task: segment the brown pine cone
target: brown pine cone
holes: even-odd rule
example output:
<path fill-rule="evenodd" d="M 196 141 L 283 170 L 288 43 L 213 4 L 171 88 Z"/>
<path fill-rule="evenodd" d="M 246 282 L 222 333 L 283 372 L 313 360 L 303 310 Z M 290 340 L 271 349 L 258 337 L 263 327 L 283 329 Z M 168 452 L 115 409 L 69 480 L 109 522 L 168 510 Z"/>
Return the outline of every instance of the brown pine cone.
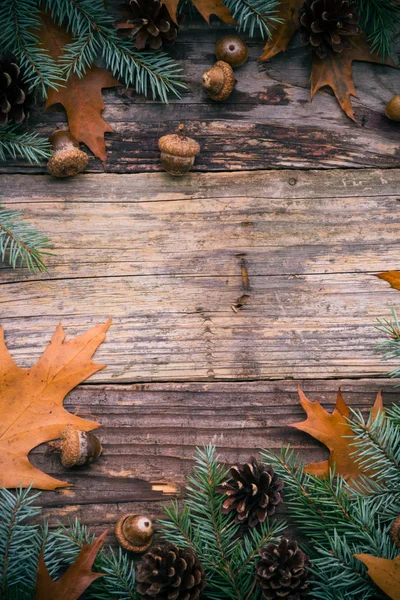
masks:
<path fill-rule="evenodd" d="M 261 591 L 264 600 L 301 600 L 306 597 L 308 590 L 308 579 L 309 573 L 308 569 L 311 564 L 309 558 L 298 546 L 296 541 L 292 541 L 282 538 L 278 546 L 273 543 L 269 543 L 266 547 L 260 550 L 260 559 L 256 565 L 256 578 L 257 584 Z"/>
<path fill-rule="evenodd" d="M 266 520 L 266 518 L 274 514 L 277 506 L 282 502 L 281 492 L 284 486 L 284 482 L 277 477 L 272 466 L 267 466 L 259 462 L 252 456 L 247 464 L 233 466 L 229 472 L 231 478 L 216 490 L 228 496 L 222 506 L 222 513 L 226 514 L 232 511 L 236 511 L 236 522 L 253 527 Z"/>
<path fill-rule="evenodd" d="M 197 557 L 191 549 L 179 549 L 171 543 L 163 546 L 152 547 L 142 558 L 136 568 L 136 590 L 144 600 L 198 600 L 206 584 L 205 580 L 204 569 Z"/>
<path fill-rule="evenodd" d="M 362 32 L 359 26 L 358 5 L 352 0 L 306 0 L 299 14 L 300 20 L 300 33 L 302 42 L 311 45 L 321 59 L 329 53 L 333 51 L 339 53 L 346 49 L 350 48 L 349 36 L 359 35 Z"/>
<path fill-rule="evenodd" d="M 118 7 L 122 17 L 116 21 L 115 25 L 119 37 L 124 39 L 129 38 L 135 38 L 134 46 L 138 49 L 143 49 L 148 45 L 152 49 L 156 50 L 162 47 L 163 42 L 175 42 L 179 27 L 173 22 L 165 5 L 159 0 L 128 0 Z"/>
<path fill-rule="evenodd" d="M 22 80 L 21 75 L 20 68 L 12 58 L 4 58 L 0 60 L 0 127 L 13 120 L 16 124 L 22 123 L 27 118 L 28 114 L 27 108 L 28 96 L 25 84 Z"/>

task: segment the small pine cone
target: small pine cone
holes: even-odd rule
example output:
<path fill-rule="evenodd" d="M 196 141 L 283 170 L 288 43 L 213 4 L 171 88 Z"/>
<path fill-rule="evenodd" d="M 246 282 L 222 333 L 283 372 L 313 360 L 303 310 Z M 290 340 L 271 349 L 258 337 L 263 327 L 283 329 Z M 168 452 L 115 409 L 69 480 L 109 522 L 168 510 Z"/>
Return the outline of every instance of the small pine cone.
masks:
<path fill-rule="evenodd" d="M 136 568 L 136 589 L 144 600 L 198 600 L 206 584 L 205 580 L 204 569 L 197 557 L 191 549 L 179 549 L 171 543 L 163 546 L 153 547 L 142 557 Z"/>
<path fill-rule="evenodd" d="M 220 493 L 226 494 L 228 498 L 223 502 L 222 511 L 224 515 L 232 511 L 236 511 L 236 522 L 246 524 L 250 527 L 254 527 L 275 513 L 276 508 L 282 501 L 281 492 L 284 486 L 284 482 L 277 477 L 272 466 L 267 466 L 259 462 L 252 456 L 247 464 L 233 466 L 230 470 L 230 479 L 216 490 Z"/>
<path fill-rule="evenodd" d="M 21 123 L 27 118 L 28 114 L 27 108 L 28 96 L 26 88 L 21 76 L 20 68 L 13 59 L 4 58 L 0 60 L 0 127 L 13 120 L 17 124 Z"/>
<path fill-rule="evenodd" d="M 394 543 L 398 549 L 399 547 L 400 549 L 400 515 L 396 517 L 396 518 L 393 522 L 390 530 L 390 534 Z"/>
<path fill-rule="evenodd" d="M 329 53 L 333 51 L 339 53 L 346 49 L 350 48 L 349 36 L 359 35 L 361 32 L 359 25 L 358 6 L 354 0 L 306 0 L 299 14 L 300 20 L 300 33 L 302 42 L 311 45 L 321 59 Z"/>
<path fill-rule="evenodd" d="M 264 600 L 301 600 L 306 597 L 308 590 L 308 579 L 309 573 L 308 569 L 311 564 L 309 558 L 298 546 L 297 541 L 292 541 L 282 538 L 278 546 L 273 543 L 269 543 L 266 547 L 260 550 L 260 554 L 261 558 L 256 565 L 256 578 L 257 584 L 261 591 Z"/>
<path fill-rule="evenodd" d="M 157 50 L 161 48 L 164 42 L 174 43 L 176 39 L 179 27 L 171 18 L 167 8 L 160 0 L 128 0 L 118 7 L 122 17 L 116 21 L 115 25 L 119 37 L 123 39 L 131 38 L 135 38 L 134 46 L 138 49 L 143 49 L 148 45 L 152 49 Z"/>

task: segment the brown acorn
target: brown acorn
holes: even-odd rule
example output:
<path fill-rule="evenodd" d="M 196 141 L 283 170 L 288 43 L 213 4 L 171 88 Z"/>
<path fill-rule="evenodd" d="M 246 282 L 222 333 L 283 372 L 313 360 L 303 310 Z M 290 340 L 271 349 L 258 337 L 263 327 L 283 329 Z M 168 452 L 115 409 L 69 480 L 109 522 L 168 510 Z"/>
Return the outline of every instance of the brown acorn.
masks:
<path fill-rule="evenodd" d="M 63 466 L 69 468 L 75 466 L 79 466 L 93 462 L 100 456 L 103 451 L 100 441 L 93 433 L 79 430 L 71 425 L 67 425 L 61 433 L 61 437 L 59 442 L 50 442 L 48 445 L 47 456 L 58 451 L 61 455 L 61 461 Z"/>
<path fill-rule="evenodd" d="M 179 129 L 180 133 L 167 135 L 160 138 L 158 144 L 161 151 L 161 161 L 164 168 L 171 176 L 184 176 L 192 167 L 196 157 L 200 151 L 200 146 L 195 140 L 183 134 L 184 126 L 180 124 Z"/>
<path fill-rule="evenodd" d="M 214 66 L 203 74 L 202 82 L 210 98 L 216 101 L 224 101 L 230 96 L 237 82 L 234 76 L 232 67 L 227 63 L 223 61 L 218 61 Z"/>
<path fill-rule="evenodd" d="M 153 536 L 153 527 L 152 522 L 148 517 L 132 514 L 125 514 L 117 522 L 115 528 L 115 533 L 118 543 L 124 548 L 132 552 L 139 553 L 145 552 L 151 545 Z"/>
<path fill-rule="evenodd" d="M 394 121 L 400 121 L 400 94 L 394 96 L 388 103 L 385 110 L 385 116 Z"/>
<path fill-rule="evenodd" d="M 53 153 L 47 164 L 47 169 L 50 174 L 55 177 L 62 178 L 73 176 L 82 171 L 86 168 L 88 161 L 88 155 L 84 152 L 80 150 L 79 143 L 73 135 L 67 131 L 61 130 L 57 130 L 50 136 L 49 140 L 53 147 Z"/>
<path fill-rule="evenodd" d="M 237 35 L 231 34 L 223 37 L 217 42 L 215 55 L 216 54 L 217 59 L 226 62 L 234 68 L 242 66 L 248 59 L 249 50 L 245 42 Z"/>

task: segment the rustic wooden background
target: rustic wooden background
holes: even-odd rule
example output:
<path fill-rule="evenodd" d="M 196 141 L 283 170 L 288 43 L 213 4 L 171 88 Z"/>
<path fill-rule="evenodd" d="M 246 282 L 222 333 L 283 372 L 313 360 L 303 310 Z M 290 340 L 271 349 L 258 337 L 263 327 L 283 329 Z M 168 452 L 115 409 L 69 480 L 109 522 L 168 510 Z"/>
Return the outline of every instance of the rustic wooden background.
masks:
<path fill-rule="evenodd" d="M 1 319 L 8 345 L 19 365 L 27 367 L 39 357 L 61 318 L 68 336 L 74 335 L 112 316 L 113 324 L 95 358 L 108 366 L 70 394 L 65 404 L 71 411 L 100 420 L 104 456 L 91 467 L 65 472 L 57 457 L 45 458 L 42 446 L 32 453 L 32 461 L 49 473 L 71 481 L 75 487 L 41 496 L 51 523 L 77 516 L 98 532 L 128 510 L 160 517 L 162 504 L 180 493 L 196 446 L 212 441 L 227 461 L 245 460 L 260 447 L 276 448 L 289 441 L 306 459 L 321 459 L 325 450 L 287 424 L 302 419 L 296 391 L 299 382 L 307 394 L 332 410 L 338 385 L 351 405 L 367 411 L 380 387 L 388 404 L 398 395 L 394 382 L 384 378 L 388 368 L 373 351 L 380 334 L 373 328 L 378 317 L 388 318 L 400 295 L 372 274 L 389 269 L 400 269 L 400 126 L 382 116 L 386 101 L 400 90 L 400 72 L 384 66 L 353 64 L 359 98 L 354 100 L 358 125 L 348 120 L 328 90 L 309 101 L 310 59 L 296 38 L 287 53 L 262 66 L 256 62 L 262 43 L 250 41 L 251 61 L 237 72 L 238 87 L 227 103 L 216 104 L 206 98 L 200 86 L 201 73 L 212 64 L 214 43 L 226 29 L 215 21 L 212 29 L 200 23 L 188 24 L 172 52 L 183 65 L 189 89 L 182 99 L 165 106 L 136 96 L 132 90 L 105 90 L 105 116 L 116 132 L 107 136 L 108 158 L 106 174 L 93 158 L 87 173 L 70 180 L 57 181 L 45 175 L 45 168 L 19 162 L 0 164 L 0 192 L 4 205 L 25 210 L 26 218 L 53 238 L 55 255 L 48 258 L 49 273 L 36 275 L 0 267 Z M 161 172 L 156 139 L 182 122 L 203 148 L 192 174 L 178 181 Z M 62 109 L 45 113 L 39 103 L 31 117 L 31 124 L 45 135 L 66 124 Z M 236 313 L 231 307 L 242 294 L 241 267 L 244 260 L 249 271 L 250 301 Z M 400 35 L 395 46 L 395 58 L 400 59 Z"/>

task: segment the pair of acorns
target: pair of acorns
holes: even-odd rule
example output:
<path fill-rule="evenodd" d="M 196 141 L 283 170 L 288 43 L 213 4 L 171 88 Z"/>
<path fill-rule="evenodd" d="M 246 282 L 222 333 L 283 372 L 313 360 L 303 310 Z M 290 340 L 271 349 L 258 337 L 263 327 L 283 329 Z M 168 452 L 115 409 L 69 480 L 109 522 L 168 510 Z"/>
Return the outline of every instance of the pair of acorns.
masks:
<path fill-rule="evenodd" d="M 231 94 L 237 82 L 235 78 L 233 69 L 241 66 L 247 62 L 249 53 L 247 45 L 239 36 L 233 34 L 225 36 L 218 41 L 216 45 L 215 54 L 218 60 L 215 65 L 203 74 L 202 83 L 208 94 L 211 99 L 220 102 L 226 100 Z"/>
<path fill-rule="evenodd" d="M 92 432 L 87 432 L 79 430 L 71 425 L 67 425 L 64 429 L 61 434 L 60 440 L 56 442 L 49 442 L 46 454 L 49 455 L 55 452 L 60 452 L 61 460 L 63 466 L 69 468 L 76 466 L 80 466 L 94 462 L 102 454 L 103 449 L 99 440 Z M 144 516 L 129 513 L 122 516 L 117 522 L 115 528 L 115 533 L 118 543 L 124 548 L 129 551 L 137 553 L 145 552 L 151 546 L 153 535 L 153 528 L 152 521 L 148 518 Z"/>

